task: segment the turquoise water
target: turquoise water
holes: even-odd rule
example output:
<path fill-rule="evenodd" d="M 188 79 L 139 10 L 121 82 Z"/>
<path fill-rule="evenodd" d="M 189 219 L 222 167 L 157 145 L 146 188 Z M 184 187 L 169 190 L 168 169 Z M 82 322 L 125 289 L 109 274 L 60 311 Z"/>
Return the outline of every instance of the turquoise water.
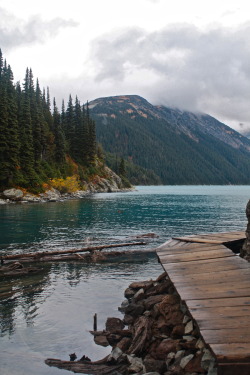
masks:
<path fill-rule="evenodd" d="M 148 243 L 147 248 L 154 248 L 173 236 L 222 231 L 244 230 L 246 226 L 245 207 L 250 197 L 250 186 L 160 186 L 158 187 L 137 187 L 136 192 L 99 194 L 79 200 L 74 200 L 57 203 L 10 205 L 0 207 L 0 254 L 28 251 L 39 251 L 81 247 L 89 245 L 124 242 L 139 235 L 152 232 L 159 236 Z M 93 359 L 99 359 L 111 350 L 96 346 L 88 331 L 92 329 L 94 312 L 98 314 L 98 328 L 103 329 L 107 316 L 121 316 L 117 309 L 123 299 L 124 290 L 131 281 L 158 277 L 162 270 L 153 252 L 145 255 L 141 247 L 141 254 L 131 257 L 125 257 L 109 263 L 84 265 L 78 262 L 46 264 L 42 273 L 32 277 L 0 282 L 0 294 L 11 292 L 11 296 L 0 301 L 0 333 L 1 337 L 0 366 L 0 375 L 34 375 L 49 375 L 66 373 L 61 370 L 47 367 L 43 360 L 49 357 L 69 360 L 68 354 L 74 352 L 80 357 L 84 354 Z"/>

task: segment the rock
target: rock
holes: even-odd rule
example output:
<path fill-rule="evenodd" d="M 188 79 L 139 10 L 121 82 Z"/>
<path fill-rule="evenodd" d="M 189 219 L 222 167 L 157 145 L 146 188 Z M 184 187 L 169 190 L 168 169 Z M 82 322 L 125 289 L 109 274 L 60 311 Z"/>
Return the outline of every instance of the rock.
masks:
<path fill-rule="evenodd" d="M 202 339 L 200 338 L 199 338 L 196 344 L 196 346 L 198 349 L 202 349 L 205 348 L 205 345 Z"/>
<path fill-rule="evenodd" d="M 95 336 L 94 339 L 95 343 L 98 345 L 106 347 L 109 346 L 109 343 L 107 339 L 106 335 L 97 335 L 99 336 Z"/>
<path fill-rule="evenodd" d="M 183 370 L 192 359 L 193 359 L 194 355 L 195 354 L 191 354 L 187 356 L 186 356 L 181 359 L 180 366 Z"/>
<path fill-rule="evenodd" d="M 136 302 L 141 300 L 143 299 L 145 295 L 144 290 L 143 288 L 142 288 L 138 290 L 135 294 L 133 298 Z"/>
<path fill-rule="evenodd" d="M 139 281 L 131 283 L 129 286 L 129 288 L 134 289 L 138 289 L 138 290 L 142 288 L 145 290 L 146 290 L 152 286 L 153 286 L 153 281 L 151 280 L 149 281 L 145 281 L 139 282 Z"/>
<path fill-rule="evenodd" d="M 153 344 L 150 350 L 150 354 L 154 359 L 165 360 L 170 352 L 172 352 L 176 353 L 177 349 L 178 341 L 176 340 L 169 339 L 165 339 L 158 343 L 159 342 L 153 343 Z"/>
<path fill-rule="evenodd" d="M 184 324 L 188 323 L 191 319 L 188 315 L 185 315 L 183 319 L 183 324 Z"/>
<path fill-rule="evenodd" d="M 135 357 L 131 355 L 127 355 L 127 359 L 130 364 L 129 369 L 128 367 L 129 373 L 135 373 L 139 372 L 143 370 L 145 370 L 142 359 L 137 357 Z"/>
<path fill-rule="evenodd" d="M 152 309 L 153 306 L 159 303 L 164 299 L 165 295 L 154 295 L 156 296 L 151 296 L 145 299 L 143 302 L 144 305 L 146 310 L 148 310 Z"/>
<path fill-rule="evenodd" d="M 172 364 L 174 362 L 175 358 L 175 353 L 173 352 L 169 352 L 171 353 L 168 353 L 166 361 L 166 363 L 168 366 Z"/>
<path fill-rule="evenodd" d="M 59 191 L 53 188 L 52 188 L 49 190 L 45 191 L 45 193 L 41 193 L 40 196 L 42 198 L 48 201 L 53 202 L 59 201 L 61 197 L 61 195 Z"/>
<path fill-rule="evenodd" d="M 124 313 L 126 308 L 129 304 L 128 300 L 124 300 L 121 304 L 120 308 L 119 306 L 118 309 L 119 311 L 123 313 Z"/>
<path fill-rule="evenodd" d="M 123 354 L 122 350 L 118 347 L 117 347 L 115 348 L 114 348 L 109 356 L 108 355 L 107 362 L 117 362 L 118 360 Z"/>
<path fill-rule="evenodd" d="M 128 314 L 125 314 L 124 319 L 123 317 L 123 321 L 125 325 L 129 325 L 133 323 L 134 319 L 134 317 Z"/>
<path fill-rule="evenodd" d="M 185 371 L 191 373 L 196 373 L 196 372 L 200 374 L 207 372 L 201 367 L 201 363 L 202 353 L 198 354 L 200 355 L 195 355 L 188 363 L 185 367 Z"/>
<path fill-rule="evenodd" d="M 172 331 L 171 336 L 173 338 L 180 338 L 184 335 L 184 331 L 185 327 L 184 324 L 179 324 L 175 326 L 174 327 Z"/>
<path fill-rule="evenodd" d="M 185 335 L 190 334 L 193 330 L 194 329 L 192 320 L 191 320 L 186 324 L 185 328 L 185 332 L 184 330 Z"/>
<path fill-rule="evenodd" d="M 26 199 L 24 200 L 30 203 L 34 203 L 41 202 L 41 198 L 35 195 L 29 193 L 25 195 L 23 199 Z"/>
<path fill-rule="evenodd" d="M 157 372 L 148 372 L 143 375 L 161 375 Z"/>
<path fill-rule="evenodd" d="M 8 199 L 10 199 L 16 201 L 21 200 L 24 194 L 23 194 L 22 190 L 13 188 L 12 189 L 8 189 L 3 191 L 3 196 Z"/>
<path fill-rule="evenodd" d="M 147 372 L 152 373 L 155 371 L 159 373 L 165 372 L 167 368 L 166 363 L 164 360 L 156 360 L 152 358 L 147 358 L 147 356 L 144 360 L 144 365 Z"/>
<path fill-rule="evenodd" d="M 115 347 L 113 346 L 117 346 L 117 343 L 121 340 L 122 336 L 118 334 L 110 333 L 112 334 L 108 334 L 107 336 L 107 340 L 110 346 Z"/>
<path fill-rule="evenodd" d="M 211 363 L 215 364 L 215 359 L 211 352 L 207 349 L 204 349 L 203 355 L 201 359 L 201 367 L 206 370 L 208 370 Z"/>
<path fill-rule="evenodd" d="M 107 319 L 106 324 L 106 331 L 112 332 L 122 330 L 124 328 L 124 324 L 122 320 L 118 318 L 111 317 Z"/>
<path fill-rule="evenodd" d="M 136 316 L 142 315 L 145 310 L 144 306 L 142 304 L 136 303 L 138 304 L 132 303 L 130 304 L 129 304 L 127 308 L 125 310 L 125 314 L 130 315 L 133 317 L 138 317 Z"/>
<path fill-rule="evenodd" d="M 0 199 L 0 205 L 8 204 L 7 203 L 7 201 L 3 199 Z"/>
<path fill-rule="evenodd" d="M 189 342 L 190 341 L 196 340 L 196 338 L 194 336 L 190 335 L 185 335 L 184 334 L 183 339 Z"/>
<path fill-rule="evenodd" d="M 130 299 L 133 297 L 134 297 L 135 293 L 136 293 L 135 290 L 131 289 L 132 288 L 127 288 L 124 293 L 125 298 Z"/>
<path fill-rule="evenodd" d="M 184 356 L 185 356 L 185 352 L 186 354 L 185 350 L 179 350 L 175 355 L 175 364 L 179 364 Z"/>

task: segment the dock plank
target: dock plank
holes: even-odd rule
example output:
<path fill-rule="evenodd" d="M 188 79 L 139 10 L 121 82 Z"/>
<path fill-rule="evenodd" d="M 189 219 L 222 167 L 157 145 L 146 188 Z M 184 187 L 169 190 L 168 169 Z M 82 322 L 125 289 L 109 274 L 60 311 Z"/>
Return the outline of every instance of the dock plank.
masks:
<path fill-rule="evenodd" d="M 245 237 L 245 231 L 238 232 L 201 234 L 183 237 L 174 237 L 170 247 L 166 242 L 157 251 L 159 260 L 196 323 L 204 340 L 210 347 L 217 359 L 218 365 L 218 374 L 239 375 L 250 374 L 250 264 L 233 253 L 227 246 L 236 241 L 243 241 Z"/>

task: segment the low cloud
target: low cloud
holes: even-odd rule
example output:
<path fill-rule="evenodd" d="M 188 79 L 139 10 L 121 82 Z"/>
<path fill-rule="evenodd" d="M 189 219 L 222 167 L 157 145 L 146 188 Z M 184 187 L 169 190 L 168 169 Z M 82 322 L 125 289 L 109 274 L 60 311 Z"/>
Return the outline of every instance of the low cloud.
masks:
<path fill-rule="evenodd" d="M 96 81 L 100 83 L 109 83 L 121 88 L 124 94 L 126 89 L 136 88 L 135 93 L 143 92 L 146 98 L 155 103 L 179 107 L 191 110 L 203 111 L 218 115 L 222 118 L 234 120 L 241 122 L 249 121 L 250 115 L 249 99 L 250 95 L 250 67 L 249 63 L 250 47 L 248 36 L 250 32 L 250 22 L 237 28 L 213 27 L 204 31 L 188 24 L 179 24 L 170 26 L 162 30 L 150 33 L 138 28 L 119 30 L 96 39 L 93 43 L 91 56 L 93 63 L 96 67 L 95 76 Z"/>
<path fill-rule="evenodd" d="M 34 16 L 30 18 L 25 22 L 17 18 L 2 8 L 0 8 L 0 17 L 1 21 L 0 30 L 0 47 L 5 50 L 8 50 L 14 48 L 39 42 L 39 43 L 43 43 L 50 38 L 55 36 L 59 33 L 61 29 L 68 27 L 76 27 L 77 23 L 72 20 L 67 20 L 60 18 L 55 18 L 49 21 L 42 20 L 40 16 Z"/>

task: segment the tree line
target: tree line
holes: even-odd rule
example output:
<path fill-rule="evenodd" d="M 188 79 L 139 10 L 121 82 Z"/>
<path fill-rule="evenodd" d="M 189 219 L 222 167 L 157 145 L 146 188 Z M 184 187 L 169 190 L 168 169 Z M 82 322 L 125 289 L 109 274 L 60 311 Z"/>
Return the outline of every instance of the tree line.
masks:
<path fill-rule="evenodd" d="M 15 83 L 11 67 L 5 61 L 0 48 L 0 190 L 7 187 L 18 186 L 39 190 L 44 182 L 49 178 L 64 177 L 73 173 L 74 163 L 79 163 L 83 168 L 87 168 L 94 164 L 96 157 L 96 142 L 95 123 L 90 117 L 88 104 L 82 105 L 77 97 L 73 100 L 71 94 L 66 107 L 63 100 L 61 111 L 57 108 L 55 97 L 51 104 L 49 88 L 41 90 L 38 79 L 34 82 L 32 70 L 27 68 L 23 84 Z"/>

